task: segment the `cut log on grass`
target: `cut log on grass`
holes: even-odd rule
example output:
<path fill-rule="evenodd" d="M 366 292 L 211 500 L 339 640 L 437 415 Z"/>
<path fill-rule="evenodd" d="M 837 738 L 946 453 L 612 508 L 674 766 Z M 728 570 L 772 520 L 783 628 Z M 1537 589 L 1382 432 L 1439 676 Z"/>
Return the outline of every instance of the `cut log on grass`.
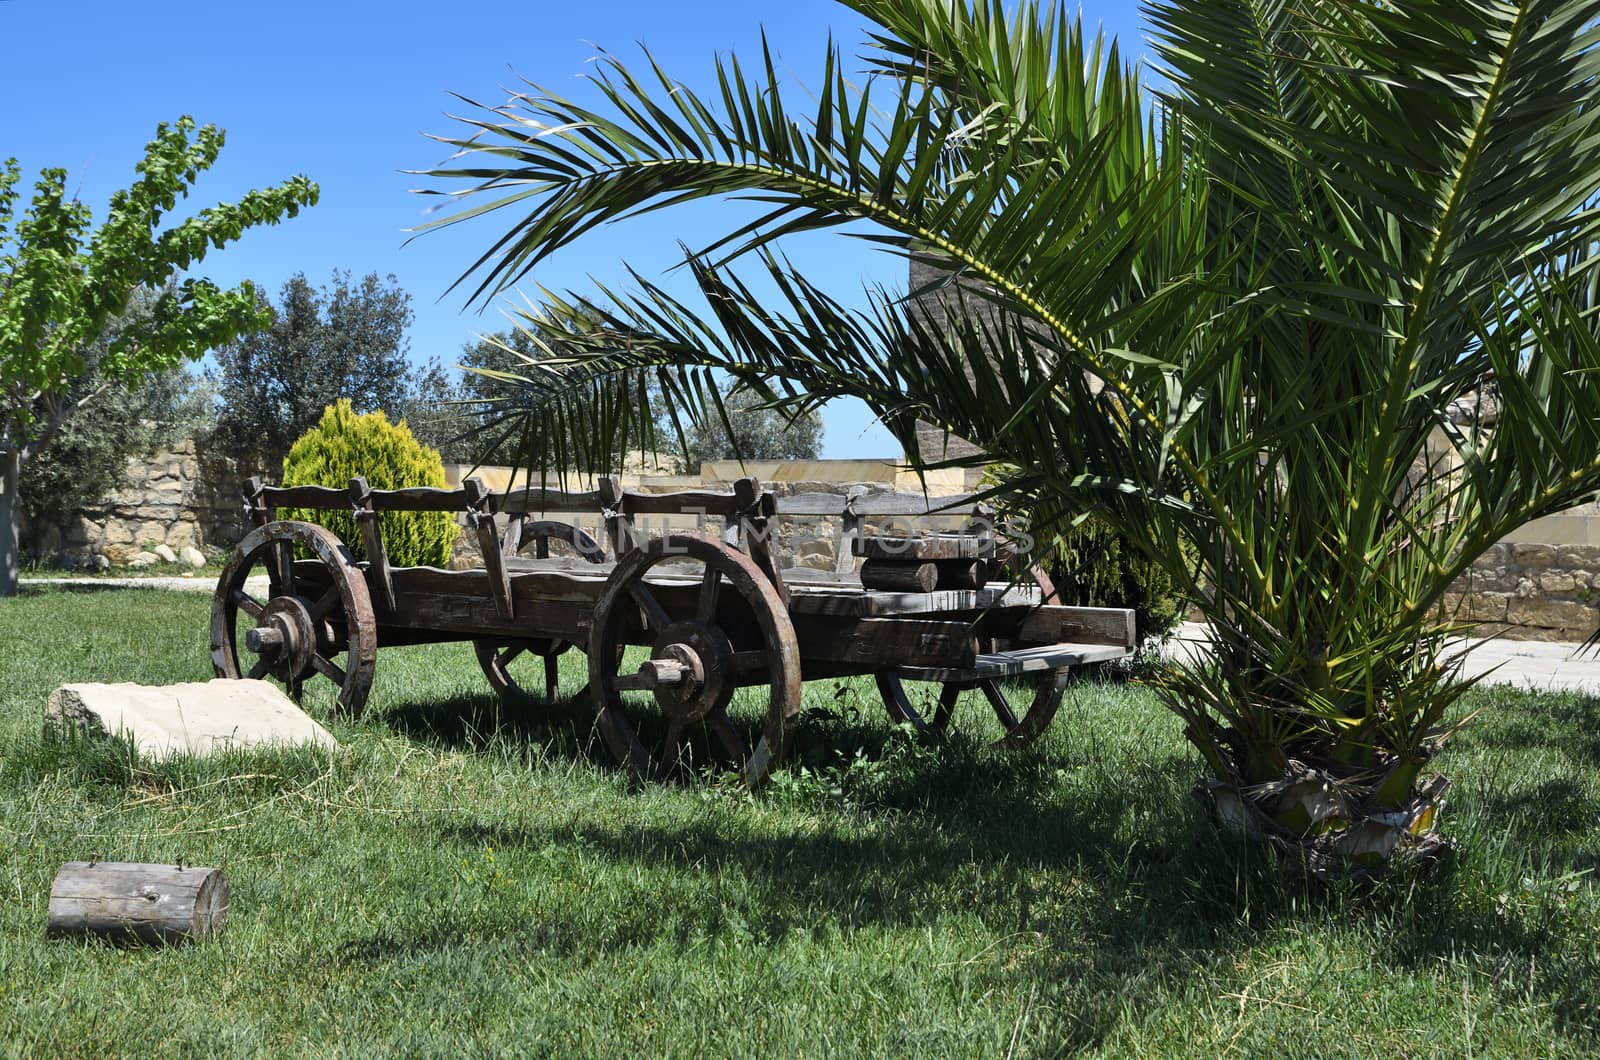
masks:
<path fill-rule="evenodd" d="M 113 862 L 68 862 L 60 869 L 53 884 L 48 909 L 47 936 L 52 938 L 94 936 L 121 943 L 175 943 L 216 934 L 227 920 L 230 888 L 222 871 L 212 868 Z"/>

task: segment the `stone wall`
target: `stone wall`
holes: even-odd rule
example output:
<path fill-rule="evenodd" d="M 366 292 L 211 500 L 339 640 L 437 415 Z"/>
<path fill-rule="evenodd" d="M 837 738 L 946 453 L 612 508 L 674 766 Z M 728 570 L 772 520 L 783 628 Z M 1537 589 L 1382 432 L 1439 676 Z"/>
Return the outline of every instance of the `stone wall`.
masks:
<path fill-rule="evenodd" d="M 1457 584 L 1445 602 L 1446 612 L 1482 624 L 1483 633 L 1497 633 L 1513 639 L 1582 641 L 1600 629 L 1600 506 L 1590 505 L 1531 522 L 1489 549 Z"/>
<path fill-rule="evenodd" d="M 134 561 L 140 553 L 155 554 L 152 550 L 169 549 L 175 555 L 190 547 L 212 557 L 230 548 L 244 532 L 238 477 L 227 463 L 197 450 L 194 440 L 185 440 L 164 451 L 129 459 L 124 483 L 96 507 L 79 512 L 64 524 L 27 534 L 40 544 L 44 555 L 65 566 L 122 566 Z"/>

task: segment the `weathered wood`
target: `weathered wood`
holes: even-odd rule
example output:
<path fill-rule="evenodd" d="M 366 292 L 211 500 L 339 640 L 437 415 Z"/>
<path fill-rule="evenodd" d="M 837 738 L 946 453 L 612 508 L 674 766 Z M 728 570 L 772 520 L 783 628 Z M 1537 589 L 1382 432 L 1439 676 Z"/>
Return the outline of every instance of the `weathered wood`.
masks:
<path fill-rule="evenodd" d="M 602 496 L 599 490 L 573 492 L 529 487 L 521 489 L 512 489 L 496 495 L 496 510 L 501 513 L 531 515 L 550 513 L 579 513 L 598 515 L 602 506 Z"/>
<path fill-rule="evenodd" d="M 961 559 L 935 561 L 938 573 L 937 588 L 954 590 L 967 589 L 973 590 L 983 588 L 987 580 L 988 564 L 982 559 L 971 560 Z"/>
<path fill-rule="evenodd" d="M 991 507 L 985 503 L 976 501 L 968 494 L 937 497 L 908 493 L 869 493 L 850 498 L 850 507 L 856 514 L 869 517 L 934 515 L 954 517 L 991 514 Z"/>
<path fill-rule="evenodd" d="M 364 477 L 358 476 L 352 478 L 346 500 L 355 509 L 354 517 L 361 535 L 368 562 L 368 579 L 375 589 L 374 604 L 381 613 L 393 613 L 396 603 L 396 595 L 391 571 L 381 530 L 380 516 L 372 504 L 372 491 Z"/>
<path fill-rule="evenodd" d="M 720 517 L 739 514 L 742 504 L 734 493 L 708 490 L 693 490 L 658 494 L 627 491 L 623 503 L 627 515 L 631 517 L 642 515 L 701 514 Z"/>
<path fill-rule="evenodd" d="M 1005 652 L 979 654 L 969 666 L 924 666 L 908 664 L 895 668 L 896 675 L 909 680 L 940 682 L 976 681 L 1052 671 L 1090 663 L 1125 658 L 1129 652 L 1120 646 L 1107 644 L 1075 644 L 1063 643 Z"/>
<path fill-rule="evenodd" d="M 1128 609 L 1075 607 L 1058 605 L 1046 605 L 1033 610 L 1023 621 L 1016 635 L 1018 641 L 1031 644 L 1053 644 L 1067 642 L 1116 645 L 1130 651 L 1137 646 L 1134 612 Z"/>
<path fill-rule="evenodd" d="M 624 506 L 624 491 L 616 478 L 605 476 L 599 480 L 599 493 L 606 534 L 612 555 L 620 560 L 637 546 L 631 519 Z"/>
<path fill-rule="evenodd" d="M 272 486 L 264 487 L 261 492 L 264 503 L 270 506 L 302 508 L 318 510 L 343 510 L 349 506 L 350 500 L 348 493 L 333 487 L 307 485 L 290 487 Z"/>
<path fill-rule="evenodd" d="M 933 562 L 902 562 L 897 560 L 873 558 L 865 560 L 861 566 L 860 577 L 862 585 L 869 589 L 924 593 L 932 592 L 938 583 L 939 571 Z"/>
<path fill-rule="evenodd" d="M 219 869 L 118 862 L 67 862 L 55 877 L 48 902 L 47 937 L 95 936 L 122 943 L 173 943 L 215 935 L 227 921 L 230 887 Z"/>
<path fill-rule="evenodd" d="M 977 638 L 970 623 L 906 618 L 861 619 L 850 621 L 816 616 L 794 615 L 794 624 L 806 660 L 851 664 L 868 668 L 880 666 L 972 666 L 978 653 Z"/>
<path fill-rule="evenodd" d="M 743 528 L 743 546 L 772 584 L 787 612 L 791 597 L 770 547 L 769 532 L 771 514 L 773 510 L 773 497 L 762 491 L 759 479 L 745 476 L 734 483 L 734 495 L 738 502 L 737 517 Z"/>
<path fill-rule="evenodd" d="M 489 510 L 495 497 L 487 490 L 481 479 L 474 476 L 466 479 L 462 487 L 469 508 L 466 518 L 467 526 L 476 536 L 488 578 L 488 584 L 498 612 L 504 618 L 513 618 L 515 614 L 509 583 L 494 516 Z"/>
<path fill-rule="evenodd" d="M 394 490 L 370 490 L 370 497 L 373 509 L 381 511 L 464 511 L 468 505 L 468 497 L 462 489 L 451 490 L 429 487 L 408 487 Z M 321 510 L 344 510 L 349 504 L 349 495 L 337 488 L 315 485 L 288 487 L 265 487 L 263 494 L 268 504 L 280 507 L 294 507 Z"/>
<path fill-rule="evenodd" d="M 777 497 L 775 501 L 775 513 L 780 516 L 843 517 L 849 506 L 849 498 L 843 495 L 831 493 L 811 492 Z"/>
<path fill-rule="evenodd" d="M 919 560 L 935 561 L 973 560 L 989 556 L 993 550 L 993 537 L 988 535 L 941 533 L 914 536 L 873 534 L 862 535 L 852 543 L 856 556 L 901 561 Z"/>

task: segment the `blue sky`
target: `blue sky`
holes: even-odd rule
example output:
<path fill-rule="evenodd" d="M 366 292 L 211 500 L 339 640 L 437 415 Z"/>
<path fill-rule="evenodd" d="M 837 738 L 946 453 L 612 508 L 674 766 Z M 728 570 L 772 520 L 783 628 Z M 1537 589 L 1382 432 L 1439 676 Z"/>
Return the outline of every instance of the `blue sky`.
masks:
<path fill-rule="evenodd" d="M 813 0 L 768 4 L 709 0 L 688 4 L 617 0 L 611 3 L 483 2 L 467 5 L 282 0 L 270 5 L 218 3 L 75 3 L 70 0 L 0 0 L 0 60 L 8 97 L 0 111 L 0 157 L 16 156 L 28 180 L 41 166 L 65 166 L 71 187 L 101 216 L 109 192 L 126 185 L 157 123 L 185 114 L 227 129 L 227 145 L 217 165 L 196 184 L 195 205 L 234 200 L 249 190 L 304 172 L 321 185 L 320 205 L 275 228 L 253 230 L 197 270 L 223 284 L 251 278 L 273 293 L 296 270 L 320 284 L 336 269 L 394 275 L 413 298 L 412 356 L 452 362 L 465 340 L 504 324 L 495 307 L 481 313 L 445 290 L 508 223 L 495 218 L 430 234 L 406 245 L 406 229 L 425 221 L 428 198 L 409 193 L 420 181 L 403 171 L 437 165 L 449 152 L 423 135 L 451 133 L 450 114 L 467 110 L 450 92 L 494 104 L 520 76 L 582 99 L 581 76 L 600 47 L 633 62 L 643 41 L 672 75 L 697 89 L 710 85 L 712 56 L 732 50 L 754 58 L 764 27 L 787 79 L 814 86 L 829 33 L 853 50 L 865 38 L 863 18 L 836 3 Z M 539 267 L 532 279 L 549 287 L 588 289 L 589 280 L 625 286 L 624 261 L 655 277 L 677 261 L 677 246 L 726 225 L 731 206 L 710 203 L 662 212 L 591 234 Z M 868 283 L 904 288 L 904 262 L 835 234 L 808 237 L 787 248 L 807 274 L 826 276 L 838 296 L 848 298 Z M 839 405 L 826 410 L 826 457 L 898 456 L 898 448 L 862 407 Z M 1085 3 L 1085 18 L 1141 51 L 1136 4 Z"/>

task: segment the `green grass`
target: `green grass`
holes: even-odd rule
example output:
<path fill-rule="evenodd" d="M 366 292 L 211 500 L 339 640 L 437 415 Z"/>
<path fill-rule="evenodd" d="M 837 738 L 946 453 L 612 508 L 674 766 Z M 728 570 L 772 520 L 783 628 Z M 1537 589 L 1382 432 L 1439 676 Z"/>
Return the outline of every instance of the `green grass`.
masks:
<path fill-rule="evenodd" d="M 712 776 L 669 786 L 627 784 L 591 744 L 582 704 L 501 712 L 463 644 L 384 651 L 367 719 L 332 726 L 345 749 L 141 763 L 116 744 L 42 744 L 39 712 L 51 688 L 65 681 L 206 679 L 205 596 L 155 591 L 39 588 L 0 607 L 0 1051 L 26 1055 L 250 1054 L 847 1055 L 1054 1055 L 1079 1050 L 1115 1055 L 1579 1055 L 1600 1047 L 1600 900 L 1589 872 L 1600 855 L 1600 702 L 1487 689 L 1468 703 L 1484 716 L 1438 763 L 1457 780 L 1445 825 L 1463 849 L 1448 870 L 1359 890 L 1308 886 L 1260 851 L 1213 832 L 1185 796 L 1198 770 L 1173 720 L 1138 687 L 1080 684 L 1043 746 L 1016 756 L 988 751 L 975 705 L 946 746 L 923 747 L 886 727 L 869 684 L 815 682 L 801 765 L 753 797 Z M 61 862 L 89 858 L 219 865 L 233 883 L 232 919 L 218 940 L 164 951 L 43 940 L 49 882 Z M 569 691 L 583 680 L 577 660 L 562 675 Z"/>

